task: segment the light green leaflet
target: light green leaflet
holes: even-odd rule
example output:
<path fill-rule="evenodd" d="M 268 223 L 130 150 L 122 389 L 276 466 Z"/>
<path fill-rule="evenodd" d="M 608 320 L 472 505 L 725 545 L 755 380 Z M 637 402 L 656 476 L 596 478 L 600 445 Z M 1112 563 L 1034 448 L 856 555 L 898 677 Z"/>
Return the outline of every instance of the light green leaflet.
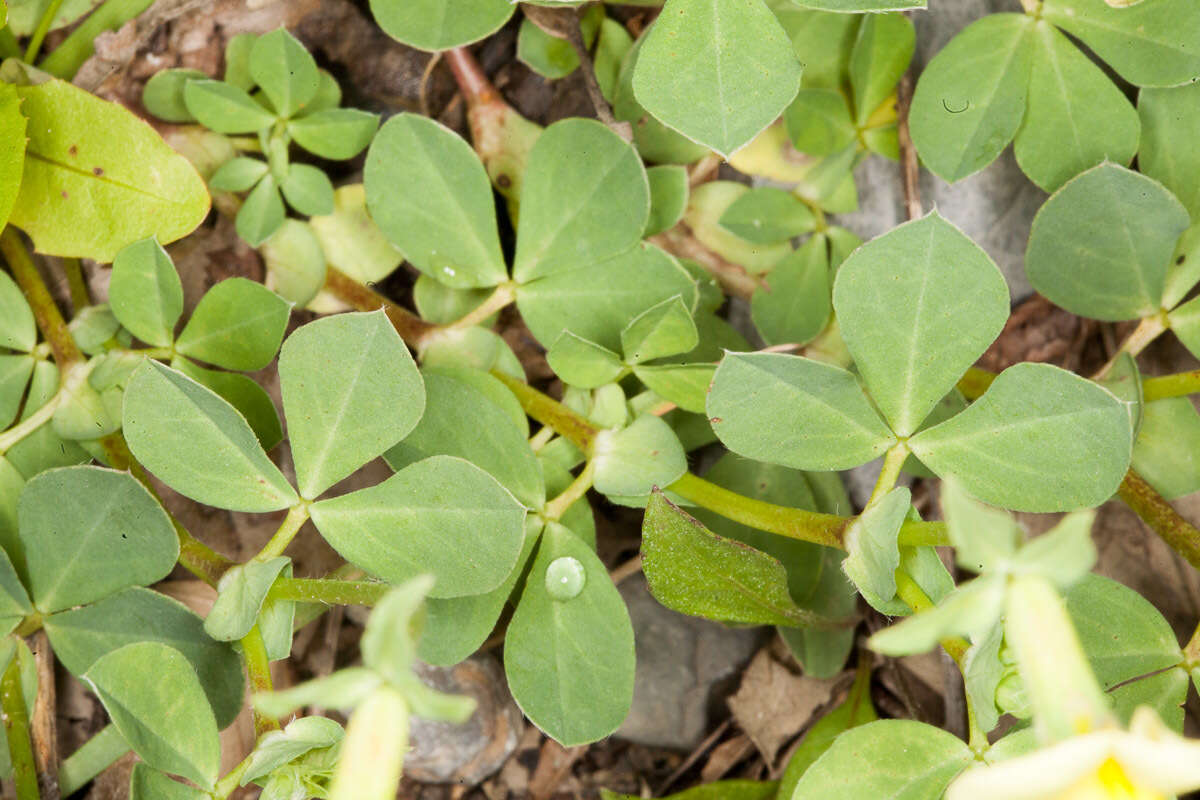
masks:
<path fill-rule="evenodd" d="M 113 312 L 124 327 L 141 340 L 154 347 L 170 346 L 174 338 L 174 328 L 183 311 L 183 291 L 181 282 L 171 259 L 159 244 L 151 237 L 123 248 L 114 259 L 109 290 L 109 302 Z"/>
<path fill-rule="evenodd" d="M 131 586 L 151 584 L 170 573 L 180 549 L 170 518 L 148 491 L 129 474 L 95 467 L 69 467 L 44 472 L 28 482 L 21 494 L 18 509 L 21 555 L 35 607 L 47 613 L 94 601 Z"/>
<path fill-rule="evenodd" d="M 130 643 L 150 641 L 160 642 L 182 653 L 196 672 L 220 727 L 231 724 L 241 709 L 244 691 L 244 677 L 239 657 L 229 645 L 214 641 L 204 632 L 202 619 L 181 603 L 149 589 L 137 587 L 118 592 L 94 604 L 49 615 L 45 620 L 45 628 L 56 656 L 73 675 L 81 676 L 101 657 Z"/>
<path fill-rule="evenodd" d="M 513 570 L 500 586 L 485 594 L 442 599 L 430 598 L 426 601 L 425 627 L 417 652 L 418 657 L 430 664 L 451 666 L 459 663 L 478 650 L 492 632 L 519 579 L 524 575 L 524 569 L 542 532 L 542 523 L 531 514 L 526 520 L 524 543 Z"/>
<path fill-rule="evenodd" d="M 858 248 L 840 267 L 833 289 L 833 304 L 846 344 L 876 404 L 898 436 L 910 435 L 1001 331 L 1008 317 L 1009 297 L 1006 281 L 988 255 L 954 226 L 935 213 L 901 226 Z"/>
<path fill-rule="evenodd" d="M 291 163 L 288 168 L 288 173 L 280 186 L 280 190 L 290 206 L 302 214 L 311 216 L 331 214 L 333 208 L 333 186 L 327 175 L 321 170 L 310 165 L 299 163 Z"/>
<path fill-rule="evenodd" d="M 17 87 L 22 113 L 30 120 L 23 178 L 9 221 L 30 235 L 38 252 L 62 256 L 86 257 L 109 263 L 123 246 L 151 235 L 167 244 L 191 232 L 209 212 L 209 196 L 202 179 L 190 163 L 167 145 L 152 128 L 119 105 L 102 100 L 63 81 L 53 80 L 38 85 Z M 105 130 L 106 136 L 93 136 L 95 130 Z"/>
<path fill-rule="evenodd" d="M 632 47 L 623 57 L 612 99 L 614 116 L 618 119 L 633 124 L 634 141 L 640 154 L 649 162 L 681 165 L 695 162 L 710 152 L 708 148 L 693 141 L 665 125 L 645 110 L 635 97 L 633 82 L 642 45 L 646 40 L 644 36 L 636 41 Z"/>
<path fill-rule="evenodd" d="M 101 700 L 123 738 L 146 763 L 161 771 L 181 775 L 207 789 L 212 789 L 220 772 L 220 745 L 216 722 L 195 672 L 181 653 L 159 642 L 144 642 L 125 646 L 98 659 L 83 677 Z"/>
<path fill-rule="evenodd" d="M 1142 127 L 1142 134 L 1138 156 L 1139 170 L 1162 183 L 1183 203 L 1193 217 L 1200 220 L 1200 181 L 1195 180 L 1195 176 L 1200 175 L 1200 151 L 1187 144 L 1200 138 L 1200 82 L 1170 89 L 1144 89 L 1139 96 L 1138 108 Z"/>
<path fill-rule="evenodd" d="M 309 225 L 319 241 L 329 264 L 363 284 L 380 281 L 398 267 L 403 260 L 403 256 L 387 239 L 367 212 L 365 201 L 365 192 L 362 184 L 348 184 L 334 190 L 334 207 L 331 215 L 314 217 L 309 220 Z M 426 277 L 425 283 L 434 283 Z"/>
<path fill-rule="evenodd" d="M 669 502 L 660 490 L 651 495 L 643 523 L 642 550 L 646 577 L 654 597 L 665 606 L 681 613 L 713 619 L 727 624 L 750 625 L 764 624 L 805 627 L 828 621 L 798 606 L 789 592 L 787 571 L 776 558 L 738 541 L 719 536 Z"/>
<path fill-rule="evenodd" d="M 129 800 L 205 800 L 212 796 L 200 790 L 174 780 L 164 773 L 156 770 L 144 763 L 136 763 L 131 774 L 129 790 Z"/>
<path fill-rule="evenodd" d="M 24 587 L 6 551 L 0 550 L 0 630 L 7 634 L 17 627 L 24 618 L 33 612 L 34 608 Z"/>
<path fill-rule="evenodd" d="M 564 331 L 548 350 L 546 359 L 554 371 L 565 384 L 585 389 L 592 389 L 614 381 L 624 373 L 626 368 L 621 357 L 616 353 L 584 339 L 568 331 Z"/>
<path fill-rule="evenodd" d="M 246 198 L 235 219 L 236 230 L 239 236 L 252 246 L 257 247 L 269 238 L 283 223 L 286 212 L 279 189 L 273 176 L 267 173 L 259 182 Z"/>
<path fill-rule="evenodd" d="M 229 134 L 256 133 L 266 129 L 275 123 L 276 117 L 256 102 L 246 91 L 221 81 L 194 79 L 186 82 L 184 86 L 184 98 L 187 109 L 203 126 L 218 133 Z"/>
<path fill-rule="evenodd" d="M 466 370 L 426 370 L 423 375 L 426 397 L 426 411 L 411 433 L 384 454 L 389 466 L 397 470 L 431 455 L 450 455 L 463 458 L 488 472 L 510 491 L 526 508 L 539 509 L 545 501 L 546 493 L 542 470 L 527 442 L 528 434 L 511 419 L 505 410 L 478 388 L 462 378 Z M 509 392 L 496 379 L 479 371 L 477 379 L 494 384 L 500 392 Z"/>
<path fill-rule="evenodd" d="M 244 278 L 230 278 L 215 285 L 201 299 L 181 333 L 176 344 L 176 352 L 191 358 L 230 369 L 246 371 L 262 369 L 272 361 L 282 340 L 292 305 L 258 283 Z"/>
<path fill-rule="evenodd" d="M 889 602 L 896 596 L 895 571 L 901 562 L 898 541 L 899 530 L 909 510 L 911 495 L 906 487 L 896 487 L 870 505 L 846 529 L 845 540 L 848 553 L 842 564 L 842 569 L 869 602 L 876 608 Z"/>
<path fill-rule="evenodd" d="M 26 117 L 20 113 L 20 101 L 15 87 L 8 84 L 0 85 L 0 142 L 2 146 L 0 153 L 0 226 L 6 222 L 18 195 L 21 183 L 26 144 Z"/>
<path fill-rule="evenodd" d="M 1068 33 L 1077 37 L 1124 78 L 1135 85 L 1163 87 L 1179 85 L 1194 79 L 1200 74 L 1200 6 L 1190 0 L 1156 0 L 1125 8 L 1115 8 L 1103 0 L 1045 0 L 1041 10 L 1043 19 L 1061 27 Z"/>
<path fill-rule="evenodd" d="M 1122 404 L 1108 391 L 1080 377 L 1050 365 L 1022 363 L 1003 371 L 983 396 L 962 413 L 909 439 L 912 452 L 939 475 L 954 475 L 971 495 L 991 504 L 1015 510 L 1043 512 L 1091 507 L 1106 501 L 1117 489 L 1130 463 L 1131 434 L 1127 414 Z"/>
<path fill-rule="evenodd" d="M 553 274 L 517 287 L 517 305 L 524 321 L 538 341 L 549 346 L 565 329 L 611 350 L 619 349 L 619 333 L 631 319 L 656 304 L 680 294 L 689 308 L 694 305 L 697 289 L 689 274 L 674 258 L 655 246 L 643 243 L 603 262 L 579 264 L 579 268 Z"/>
<path fill-rule="evenodd" d="M 546 528 L 507 633 L 504 659 L 509 688 L 525 715 L 561 745 L 570 746 L 594 741 L 613 732 L 623 721 L 632 702 L 635 658 L 633 629 L 624 602 L 595 553 L 572 532 L 558 523 L 549 523 Z M 559 559 L 572 559 L 582 581 L 573 597 L 552 596 L 546 581 L 547 570 Z"/>
<path fill-rule="evenodd" d="M 762 0 L 669 0 L 641 48 L 632 84 L 638 101 L 664 124 L 727 157 L 742 147 L 777 118 L 796 95 L 800 82 L 801 66 L 782 27 Z"/>
<path fill-rule="evenodd" d="M 963 568 L 978 573 L 992 569 L 1016 552 L 1023 535 L 1021 529 L 1010 514 L 978 502 L 968 495 L 957 480 L 948 479 L 942 483 L 941 505 L 951 541 L 955 549 L 956 562 Z"/>
<path fill-rule="evenodd" d="M 293 333 L 281 350 L 279 368 L 281 390 L 300 495 L 311 500 L 401 440 L 415 427 L 425 407 L 424 385 L 412 357 L 383 312 L 334 315 L 312 322 Z"/>
<path fill-rule="evenodd" d="M 910 19 L 902 14 L 872 14 L 863 17 L 849 63 L 850 78 L 853 91 L 855 120 L 862 123 L 894 92 L 897 84 L 908 67 L 915 49 L 915 30 Z"/>
<path fill-rule="evenodd" d="M 812 231 L 815 226 L 814 216 L 807 206 L 791 193 L 774 187 L 759 187 L 742 194 L 721 214 L 720 225 L 741 238 L 760 244 L 775 244 Z"/>
<path fill-rule="evenodd" d="M 499 29 L 514 13 L 516 5 L 506 0 L 370 0 L 371 10 L 381 28 L 390 36 L 410 46 L 429 51 L 441 51 L 471 43 L 487 36 Z"/>
<path fill-rule="evenodd" d="M 647 168 L 646 172 L 649 183 L 651 200 L 650 215 L 644 232 L 644 236 L 651 236 L 674 227 L 682 217 L 686 207 L 689 191 L 687 171 L 682 167 L 674 165 L 664 165 Z"/>
<path fill-rule="evenodd" d="M 1054 191 L 1081 171 L 1105 161 L 1129 164 L 1138 147 L 1140 124 L 1137 113 L 1121 91 L 1102 70 L 1051 24 L 1043 20 L 1035 25 L 1030 35 L 1032 62 L 1026 116 L 1014 140 L 1014 154 L 1023 171 L 1045 191 Z"/>
<path fill-rule="evenodd" d="M 651 366 L 640 365 L 633 367 L 633 372 L 650 390 L 664 399 L 675 404 L 684 410 L 700 414 L 704 413 L 706 402 L 707 391 L 715 371 L 715 365 L 707 363 L 695 364 L 667 364 Z"/>
<path fill-rule="evenodd" d="M 868 798 L 901 797 L 928 800 L 940 798 L 951 781 L 973 761 L 973 755 L 964 742 L 951 734 L 927 724 L 909 720 L 883 720 L 856 727 L 841 734 L 821 757 L 811 765 L 797 784 L 790 800 L 831 797 L 864 800 Z M 864 759 L 862 753 L 871 753 L 870 759 Z"/>
<path fill-rule="evenodd" d="M 421 574 L 433 574 L 438 580 L 430 596 L 443 598 L 484 593 L 496 588 L 509 576 L 522 546 L 525 510 L 496 480 L 479 468 L 459 458 L 437 455 L 412 464 L 377 486 L 316 503 L 311 507 L 312 519 L 323 536 L 345 559 L 394 584 Z"/>
<path fill-rule="evenodd" d="M 415 267 L 448 286 L 459 288 L 490 286 L 501 282 L 508 277 L 497 231 L 492 189 L 484 168 L 468 144 L 455 134 L 434 121 L 416 114 L 404 113 L 390 119 L 378 132 L 368 152 L 364 175 L 367 205 L 377 225 Z"/>
<path fill-rule="evenodd" d="M 262 449 L 245 419 L 222 398 L 193 380 L 148 358 L 134 373 L 126 389 L 123 413 L 123 430 L 133 455 L 149 470 L 175 490 L 206 505 L 242 511 L 263 512 L 284 509 L 297 502 L 299 497 Z"/>
<path fill-rule="evenodd" d="M 1179 665 L 1184 658 L 1172 628 L 1160 612 L 1140 594 L 1111 579 L 1089 574 L 1065 595 L 1066 606 L 1089 662 L 1102 688 L 1109 692 L 1119 684 Z M 1170 711 L 1163 717 L 1166 722 L 1182 721 L 1182 705 L 1188 682 L 1176 679 L 1177 691 L 1174 702 L 1165 704 Z M 1137 682 L 1114 693 L 1118 698 L 1123 689 L 1135 687 Z"/>
<path fill-rule="evenodd" d="M 250 74 L 280 116 L 286 118 L 292 116 L 312 100 L 317 93 L 319 82 L 318 70 L 313 58 L 300 42 L 282 27 L 257 38 L 251 49 L 248 66 Z"/>
<path fill-rule="evenodd" d="M 279 227 L 258 249 L 268 270 L 268 285 L 285 300 L 299 306 L 308 306 L 324 287 L 327 274 L 327 266 L 322 246 L 310 225 L 297 219 L 287 218 Z"/>
<path fill-rule="evenodd" d="M 637 316 L 621 331 L 621 343 L 626 362 L 631 365 L 691 351 L 699 343 L 699 335 L 690 310 L 680 297 L 676 296 L 654 306 Z"/>
<path fill-rule="evenodd" d="M 677 480 L 687 469 L 686 455 L 674 432 L 661 418 L 653 415 L 642 415 L 626 428 L 602 431 L 596 435 L 592 450 L 592 460 L 594 471 L 594 487 L 601 493 L 622 497 L 646 496 L 654 486 L 665 487 Z"/>
<path fill-rule="evenodd" d="M 815 156 L 825 156 L 841 152 L 856 139 L 857 133 L 846 99 L 841 91 L 821 88 L 802 88 L 785 113 L 785 123 L 793 146 L 802 153 Z"/>
<path fill-rule="evenodd" d="M 342 160 L 352 158 L 370 144 L 379 124 L 379 119 L 376 115 L 356 109 L 340 108 L 328 108 L 307 113 L 288 122 L 288 130 L 297 144 L 314 154 L 327 159 Z M 319 97 L 311 102 L 313 106 L 318 102 Z"/>
<path fill-rule="evenodd" d="M 1030 72 L 1033 58 L 1029 34 L 1032 21 L 1018 14 L 991 14 L 969 26 L 936 55 L 923 72 L 914 93 L 910 119 L 913 140 L 925 165 L 943 179 L 952 182 L 978 171 L 995 159 L 1015 135 L 1024 117 Z"/>
<path fill-rule="evenodd" d="M 831 281 L 827 239 L 823 234 L 813 236 L 800 247 L 773 268 L 766 277 L 767 286 L 755 289 L 751 299 L 751 317 L 763 340 L 770 345 L 789 343 L 803 344 L 813 339 L 825 329 L 831 313 Z"/>
<path fill-rule="evenodd" d="M 194 122 L 195 118 L 187 108 L 184 99 L 184 91 L 187 81 L 198 79 L 203 80 L 209 77 L 199 70 L 175 68 L 163 70 L 154 74 L 146 83 L 143 89 L 142 101 L 147 110 L 156 117 L 169 122 L 180 123 Z"/>
<path fill-rule="evenodd" d="M 857 378 L 849 372 L 835 366 L 795 356 L 772 353 L 728 353 L 718 367 L 708 396 L 707 415 L 717 436 L 731 450 L 749 458 L 801 469 L 828 470 L 847 469 L 877 458 L 895 443 L 895 438 L 869 402 Z"/>
<path fill-rule="evenodd" d="M 1035 289 L 1055 303 L 1076 314 L 1106 321 L 1134 320 L 1160 311 L 1167 273 L 1178 238 L 1190 224 L 1188 214 L 1176 198 L 1155 180 L 1116 165 L 1105 164 L 1087 171 L 1065 185 L 1041 207 L 1032 225 L 1026 257 L 1026 272 Z"/>
<path fill-rule="evenodd" d="M 606 126 L 593 120 L 567 119 L 551 125 L 540 135 L 529 154 L 520 200 L 521 213 L 512 276 L 521 283 L 600 262 L 629 250 L 642 238 L 650 212 L 649 182 L 637 152 Z M 583 151 L 587 158 L 577 157 Z"/>
<path fill-rule="evenodd" d="M 1195 457 L 1200 450 L 1200 416 L 1188 397 L 1178 397 L 1153 401 L 1145 405 L 1142 426 L 1134 443 L 1132 467 L 1166 499 L 1172 500 L 1200 490 L 1200 461 Z"/>
<path fill-rule="evenodd" d="M 33 314 L 21 290 L 7 272 L 0 272 L 0 346 L 27 353 L 33 349 L 37 341 L 37 331 Z"/>
<path fill-rule="evenodd" d="M 232 568 L 223 575 L 217 587 L 217 598 L 204 623 L 204 631 L 216 641 L 236 641 L 248 634 L 258 620 L 268 591 L 276 579 L 289 563 L 289 559 L 281 556 L 264 562 L 252 561 Z"/>
<path fill-rule="evenodd" d="M 205 369 L 182 357 L 171 360 L 170 366 L 213 391 L 233 406 L 246 420 L 255 434 L 264 450 L 269 451 L 283 440 L 282 426 L 273 402 L 262 387 L 248 376 L 236 373 Z"/>

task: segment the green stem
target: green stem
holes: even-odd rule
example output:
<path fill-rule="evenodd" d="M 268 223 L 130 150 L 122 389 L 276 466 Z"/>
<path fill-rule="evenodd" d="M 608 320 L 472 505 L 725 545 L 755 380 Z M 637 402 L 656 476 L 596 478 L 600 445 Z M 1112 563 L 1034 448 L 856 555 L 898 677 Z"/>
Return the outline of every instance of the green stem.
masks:
<path fill-rule="evenodd" d="M 867 504 L 869 506 L 876 502 L 894 488 L 899 477 L 901 468 L 910 452 L 906 443 L 901 441 L 888 450 L 884 458 L 880 473 Z"/>
<path fill-rule="evenodd" d="M 245 670 L 248 678 L 251 694 L 273 691 L 273 685 L 270 673 L 269 660 L 260 629 L 257 622 L 246 635 L 240 640 Z M 272 730 L 278 730 L 280 726 L 278 720 L 254 710 L 254 721 L 256 737 Z"/>
<path fill-rule="evenodd" d="M 537 433 L 530 437 L 529 442 L 530 448 L 536 453 L 540 451 L 556 434 L 552 427 L 545 425 Z"/>
<path fill-rule="evenodd" d="M 1182 556 L 1195 568 L 1200 569 L 1200 531 L 1185 519 L 1143 478 L 1131 468 L 1127 473 L 1118 490 L 1118 494 L 1128 507 L 1132 510 L 1174 550 Z"/>
<path fill-rule="evenodd" d="M 27 418 L 15 426 L 0 434 L 0 455 L 2 455 L 24 439 L 52 418 L 54 413 L 67 395 L 61 387 L 49 401 Z"/>
<path fill-rule="evenodd" d="M 8 264 L 16 281 L 22 290 L 32 310 L 39 329 L 51 348 L 56 362 L 63 374 L 71 364 L 84 360 L 83 356 L 71 335 L 66 323 L 45 284 L 20 236 L 14 228 L 7 226 L 0 234 L 0 250 Z"/>
<path fill-rule="evenodd" d="M 1185 372 L 1155 377 L 1147 377 L 1143 379 L 1143 393 L 1145 402 L 1200 393 L 1200 369 Z"/>
<path fill-rule="evenodd" d="M 512 282 L 506 282 L 498 286 L 481 304 L 459 319 L 439 327 L 440 330 L 455 330 L 473 327 L 480 324 L 515 301 L 516 294 L 515 290 L 516 284 Z"/>
<path fill-rule="evenodd" d="M 916 614 L 934 609 L 935 604 L 916 581 L 904 569 L 896 569 L 895 576 L 898 595 Z M 980 730 L 969 692 L 966 697 L 969 738 L 968 745 L 977 756 L 983 753 L 988 747 L 986 732 Z M 965 659 L 970 643 L 960 637 L 948 637 L 940 642 L 941 646 L 950 656 L 965 676 Z"/>
<path fill-rule="evenodd" d="M 1135 357 L 1145 349 L 1148 345 L 1169 328 L 1166 311 L 1162 311 L 1157 314 L 1142 319 L 1132 333 L 1123 341 L 1118 350 L 1114 355 L 1092 379 L 1101 380 L 1107 376 L 1122 353 L 1128 353 Z"/>
<path fill-rule="evenodd" d="M 678 481 L 666 488 L 685 499 L 735 521 L 769 532 L 787 537 L 843 549 L 842 536 L 851 518 L 776 505 L 738 494 L 686 472 Z M 591 423 L 565 406 L 515 378 L 494 370 L 490 373 L 506 384 L 513 392 L 529 416 L 552 429 L 586 452 L 598 431 Z M 900 544 L 915 546 L 950 544 L 943 522 L 905 522 L 900 531 Z"/>
<path fill-rule="evenodd" d="M 302 501 L 291 507 L 281 525 L 271 539 L 255 557 L 255 561 L 266 561 L 281 555 L 297 534 L 302 526 L 309 518 L 309 502 Z"/>
<path fill-rule="evenodd" d="M 110 723 L 93 736 L 61 764 L 58 775 L 60 792 L 63 797 L 69 797 L 131 750 L 129 745 L 114 725 Z"/>
<path fill-rule="evenodd" d="M 379 602 L 391 586 L 383 582 L 323 579 L 302 579 L 281 577 L 275 581 L 267 595 L 268 600 L 293 601 L 307 603 L 319 603 L 327 605 L 351 605 L 372 606 Z"/>
<path fill-rule="evenodd" d="M 253 751 L 228 773 L 219 780 L 215 786 L 212 795 L 217 800 L 225 800 L 240 786 L 242 778 L 250 765 L 254 755 Z"/>
<path fill-rule="evenodd" d="M 17 800 L 40 800 L 40 792 L 36 765 L 30 736 L 29 715 L 22 689 L 19 659 L 14 656 L 0 679 L 0 707 L 3 711 L 3 721 L 6 732 L 17 795 Z"/>
<path fill-rule="evenodd" d="M 38 66 L 56 77 L 66 80 L 72 79 L 85 61 L 93 55 L 95 39 L 104 31 L 115 31 L 147 9 L 154 0 L 105 0 L 80 23 Z"/>
<path fill-rule="evenodd" d="M 174 515 L 167 511 L 177 534 L 180 545 L 179 564 L 209 585 L 215 587 L 224 573 L 234 565 L 232 561 L 213 550 L 190 534 Z M 111 466 L 116 469 L 127 470 L 162 504 L 156 488 L 143 468 L 132 455 L 121 433 L 117 432 L 101 438 L 100 442 Z"/>
<path fill-rule="evenodd" d="M 41 46 L 63 3 L 63 0 L 51 0 L 45 9 L 34 31 L 26 49 L 23 60 L 28 64 L 34 64 L 40 51 Z"/>
<path fill-rule="evenodd" d="M 532 418 L 549 427 L 587 453 L 598 430 L 594 425 L 561 403 L 534 389 L 526 383 L 497 370 L 492 370 L 491 374 L 507 386 L 515 395 L 525 411 Z"/>
<path fill-rule="evenodd" d="M 68 258 L 62 258 L 63 271 L 67 279 L 74 315 L 78 313 L 91 304 L 90 295 L 79 258 Z"/>
<path fill-rule="evenodd" d="M 298 631 L 306 625 L 320 617 L 331 608 L 330 604 L 320 601 L 300 602 L 296 603 L 293 625 L 293 631 Z M 356 581 L 362 579 L 365 575 L 364 571 L 350 564 L 345 564 L 340 567 L 329 572 L 323 579 L 329 581 Z"/>
<path fill-rule="evenodd" d="M 244 152 L 249 152 L 262 153 L 263 149 L 261 144 L 257 137 L 251 136 L 233 136 L 227 137 L 230 144 L 237 150 Z"/>
<path fill-rule="evenodd" d="M 584 497 L 592 485 L 594 473 L 594 461 L 589 461 L 581 472 L 565 490 L 546 504 L 541 513 L 542 518 L 549 521 L 558 521 L 574 503 Z"/>

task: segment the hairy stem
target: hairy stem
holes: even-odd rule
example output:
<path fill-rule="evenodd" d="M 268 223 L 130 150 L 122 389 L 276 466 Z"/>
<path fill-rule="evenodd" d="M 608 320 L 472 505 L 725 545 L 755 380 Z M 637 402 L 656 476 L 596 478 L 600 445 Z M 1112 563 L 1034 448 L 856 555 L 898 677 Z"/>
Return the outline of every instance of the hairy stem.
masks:
<path fill-rule="evenodd" d="M 251 694 L 273 691 L 273 687 L 268 657 L 260 629 L 257 622 L 240 641 L 244 665 L 248 680 Z M 254 713 L 254 724 L 256 737 L 272 730 L 278 730 L 281 724 L 274 718 L 263 714 L 256 709 Z"/>
<path fill-rule="evenodd" d="M 440 330 L 457 330 L 477 326 L 515 301 L 516 295 L 516 283 L 506 282 L 498 286 L 481 304 L 459 319 L 439 327 Z"/>
<path fill-rule="evenodd" d="M 23 60 L 30 65 L 35 63 L 46 35 L 49 31 L 54 19 L 57 15 L 63 3 L 63 0 L 51 0 L 45 9 L 32 35 L 25 52 Z"/>
<path fill-rule="evenodd" d="M 1155 315 L 1143 318 L 1132 333 L 1123 341 L 1118 350 L 1093 378 L 1093 380 L 1102 380 L 1109 374 L 1121 354 L 1128 353 L 1133 356 L 1137 356 L 1153 341 L 1168 329 L 1166 312 L 1161 312 Z"/>
<path fill-rule="evenodd" d="M 1184 396 L 1200 392 L 1200 369 L 1185 372 L 1155 377 L 1147 377 L 1143 379 L 1143 393 L 1145 402 L 1174 397 Z"/>
<path fill-rule="evenodd" d="M 6 732 L 16 791 L 17 800 L 41 800 L 37 771 L 30 735 L 29 714 L 22 689 L 19 659 L 15 652 L 0 681 L 0 707 L 3 711 L 3 721 Z"/>
<path fill-rule="evenodd" d="M 1118 494 L 1128 507 L 1132 510 L 1171 547 L 1194 567 L 1200 570 L 1200 531 L 1185 519 L 1143 478 L 1132 467 L 1127 473 L 1118 490 Z"/>
<path fill-rule="evenodd" d="M 297 534 L 309 517 L 309 503 L 304 500 L 290 508 L 285 518 L 276 532 L 264 547 L 255 557 L 255 561 L 266 561 L 281 555 Z"/>
<path fill-rule="evenodd" d="M 327 579 L 302 579 L 279 577 L 273 584 L 267 595 L 268 600 L 289 601 L 330 605 L 353 605 L 372 606 L 379 602 L 390 588 L 389 584 L 381 582 Z"/>
<path fill-rule="evenodd" d="M 492 370 L 491 374 L 507 386 L 515 395 L 525 411 L 531 418 L 551 428 L 586 453 L 590 448 L 598 429 L 585 419 L 561 403 L 534 389 L 524 382 L 497 370 Z"/>
<path fill-rule="evenodd" d="M 594 469 L 594 461 L 589 460 L 582 471 L 566 489 L 556 497 L 547 503 L 541 514 L 544 519 L 554 521 L 559 520 L 573 504 L 585 496 L 587 492 L 592 486 Z"/>
<path fill-rule="evenodd" d="M 326 275 L 325 289 L 333 295 L 358 311 L 375 311 L 382 308 L 402 339 L 411 347 L 417 347 L 425 336 L 437 327 L 351 278 L 329 265 Z"/>
<path fill-rule="evenodd" d="M 32 310 L 39 329 L 51 348 L 55 362 L 64 374 L 69 366 L 84 359 L 46 285 L 20 236 L 14 228 L 7 226 L 0 234 L 0 251 L 9 266 L 14 278 L 22 290 Z"/>
<path fill-rule="evenodd" d="M 211 795 L 218 800 L 225 800 L 240 786 L 242 777 L 250 766 L 254 753 L 252 752 L 229 772 L 218 781 Z"/>

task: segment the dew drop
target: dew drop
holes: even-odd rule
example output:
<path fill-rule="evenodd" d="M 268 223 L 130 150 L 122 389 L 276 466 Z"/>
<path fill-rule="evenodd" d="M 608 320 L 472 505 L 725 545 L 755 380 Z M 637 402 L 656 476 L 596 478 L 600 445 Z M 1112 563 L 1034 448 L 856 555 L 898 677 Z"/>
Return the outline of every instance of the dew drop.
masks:
<path fill-rule="evenodd" d="M 566 601 L 574 598 L 582 592 L 586 582 L 586 572 L 581 562 L 573 557 L 565 556 L 556 559 L 548 566 L 545 575 L 545 583 L 547 591 L 555 600 Z"/>

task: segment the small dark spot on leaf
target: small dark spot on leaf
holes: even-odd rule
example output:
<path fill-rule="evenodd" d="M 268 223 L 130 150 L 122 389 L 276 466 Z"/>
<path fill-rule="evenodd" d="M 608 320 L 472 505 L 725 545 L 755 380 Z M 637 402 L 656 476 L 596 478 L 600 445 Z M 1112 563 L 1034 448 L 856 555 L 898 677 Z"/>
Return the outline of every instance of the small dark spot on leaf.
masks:
<path fill-rule="evenodd" d="M 93 167 L 93 171 L 94 175 L 100 176 L 104 174 L 103 168 L 97 166 Z"/>
<path fill-rule="evenodd" d="M 68 194 L 66 190 L 62 190 L 60 193 L 63 199 L 67 199 L 68 198 Z"/>
<path fill-rule="evenodd" d="M 713 417 L 708 420 L 712 424 L 717 424 L 722 423 L 723 419 L 719 417 Z"/>
<path fill-rule="evenodd" d="M 127 534 L 122 533 L 121 536 L 122 539 L 128 539 Z"/>
<path fill-rule="evenodd" d="M 71 145 L 68 149 L 68 154 L 73 157 L 77 156 L 78 152 L 78 149 L 76 145 Z"/>
<path fill-rule="evenodd" d="M 1185 259 L 1185 255 L 1180 255 L 1177 259 L 1175 263 L 1177 264 L 1175 265 L 1180 265 L 1184 263 Z"/>
<path fill-rule="evenodd" d="M 504 174 L 497 175 L 496 181 L 500 188 L 504 189 L 511 188 L 512 182 L 508 175 Z"/>

